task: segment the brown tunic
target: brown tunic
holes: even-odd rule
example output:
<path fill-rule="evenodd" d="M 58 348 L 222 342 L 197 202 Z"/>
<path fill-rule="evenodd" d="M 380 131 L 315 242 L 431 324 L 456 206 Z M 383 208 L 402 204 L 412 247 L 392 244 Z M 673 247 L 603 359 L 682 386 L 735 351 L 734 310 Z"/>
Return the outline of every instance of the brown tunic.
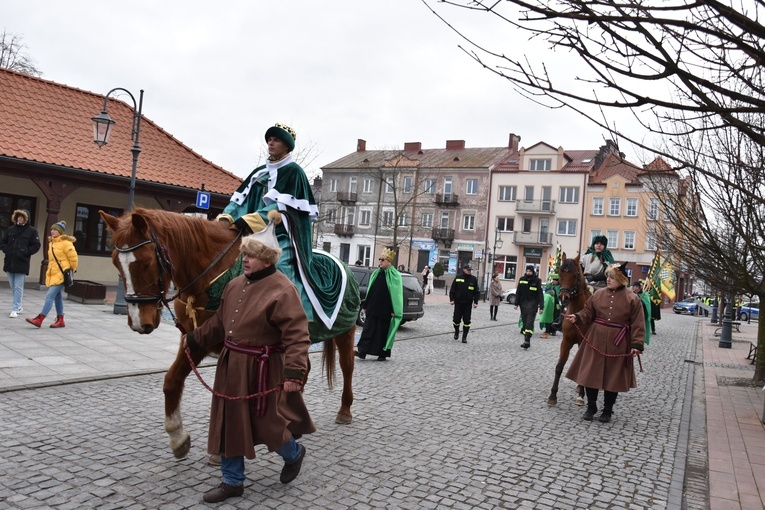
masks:
<path fill-rule="evenodd" d="M 189 343 L 209 348 L 228 339 L 243 346 L 252 347 L 272 345 L 282 343 L 285 347 L 284 352 L 271 354 L 268 359 L 268 389 L 275 387 L 286 378 L 304 379 L 308 369 L 308 349 L 310 345 L 307 319 L 298 293 L 293 283 L 285 276 L 271 267 L 256 273 L 257 279 L 250 280 L 243 275 L 229 282 L 224 291 L 217 313 L 189 335 Z M 213 396 L 208 441 L 208 453 L 255 458 L 254 445 L 265 444 L 271 452 L 276 450 L 290 439 L 290 434 L 299 436 L 316 430 L 303 399 L 303 393 L 278 391 L 268 394 L 265 414 L 261 417 L 253 414 L 256 399 L 232 401 Z M 214 384 L 214 390 L 229 396 L 249 395 L 257 392 L 257 357 L 223 347 L 218 360 Z"/>
<path fill-rule="evenodd" d="M 613 290 L 607 288 L 596 291 L 586 303 L 584 308 L 576 314 L 578 324 L 590 325 L 586 338 L 597 350 L 607 354 L 628 354 L 634 347 L 642 352 L 645 336 L 645 327 L 642 303 L 639 297 L 624 287 Z M 625 392 L 632 388 L 637 388 L 633 359 L 629 357 L 606 357 L 596 351 L 583 341 L 580 346 L 568 371 L 566 377 L 585 387 L 600 389 L 615 392 Z M 620 328 L 608 326 L 594 322 L 595 316 L 612 323 L 630 325 L 629 333 L 615 346 L 613 341 L 619 336 Z"/>

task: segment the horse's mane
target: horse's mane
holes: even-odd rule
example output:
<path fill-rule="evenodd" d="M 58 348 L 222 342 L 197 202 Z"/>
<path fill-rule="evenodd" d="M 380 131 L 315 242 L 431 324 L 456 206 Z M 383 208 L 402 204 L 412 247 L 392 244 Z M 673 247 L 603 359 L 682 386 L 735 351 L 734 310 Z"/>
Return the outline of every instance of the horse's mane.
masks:
<path fill-rule="evenodd" d="M 227 228 L 220 222 L 207 220 L 206 218 L 161 210 L 138 208 L 132 213 L 143 216 L 165 246 L 181 255 L 192 256 L 203 259 L 207 256 L 219 253 L 222 246 L 231 241 L 235 237 L 235 232 Z M 132 223 L 131 214 L 127 213 L 120 218 L 120 226 L 117 231 L 112 233 L 111 241 L 114 246 L 126 245 L 136 241 L 130 237 L 135 233 Z"/>

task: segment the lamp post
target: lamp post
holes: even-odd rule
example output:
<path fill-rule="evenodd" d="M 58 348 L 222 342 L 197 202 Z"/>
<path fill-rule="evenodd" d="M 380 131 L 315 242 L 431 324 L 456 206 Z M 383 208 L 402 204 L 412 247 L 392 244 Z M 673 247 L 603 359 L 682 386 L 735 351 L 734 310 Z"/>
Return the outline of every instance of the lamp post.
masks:
<path fill-rule="evenodd" d="M 107 113 L 108 100 L 110 95 L 117 91 L 126 92 L 133 102 L 133 115 L 131 133 L 131 139 L 134 143 L 131 149 L 132 155 L 132 166 L 129 193 L 128 212 L 132 212 L 134 207 L 135 187 L 138 158 L 141 152 L 140 143 L 140 131 L 142 115 L 142 106 L 144 90 L 140 90 L 138 103 L 132 93 L 126 89 L 118 87 L 109 91 L 104 98 L 104 103 L 101 113 L 91 118 L 94 131 L 94 141 L 100 148 L 107 144 L 113 127 L 116 123 Z M 126 315 L 127 311 L 122 280 L 119 274 L 116 297 L 113 310 L 114 314 Z"/>
<path fill-rule="evenodd" d="M 495 229 L 495 237 L 493 247 L 493 264 L 497 263 L 496 262 L 496 251 L 498 248 L 501 249 L 503 245 L 503 241 L 501 238 L 501 232 L 498 226 Z M 491 272 L 493 275 L 493 266 Z"/>

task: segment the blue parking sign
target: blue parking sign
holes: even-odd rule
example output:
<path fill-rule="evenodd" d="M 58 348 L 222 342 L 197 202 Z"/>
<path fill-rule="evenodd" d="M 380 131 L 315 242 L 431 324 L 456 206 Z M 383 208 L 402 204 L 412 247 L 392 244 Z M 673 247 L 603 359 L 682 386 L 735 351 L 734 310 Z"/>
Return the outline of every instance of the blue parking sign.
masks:
<path fill-rule="evenodd" d="M 196 203 L 196 207 L 200 209 L 210 209 L 210 198 L 211 196 L 209 192 L 199 191 L 198 190 Z"/>

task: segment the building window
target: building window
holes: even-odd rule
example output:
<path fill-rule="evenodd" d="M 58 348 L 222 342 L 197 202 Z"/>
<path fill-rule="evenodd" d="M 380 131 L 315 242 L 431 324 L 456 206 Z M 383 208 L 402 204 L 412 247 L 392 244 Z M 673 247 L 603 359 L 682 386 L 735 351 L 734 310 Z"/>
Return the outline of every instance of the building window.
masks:
<path fill-rule="evenodd" d="M 357 260 L 361 262 L 361 265 L 367 267 L 371 265 L 371 247 L 367 245 L 359 245 L 357 248 Z"/>
<path fill-rule="evenodd" d="M 444 179 L 444 183 L 443 194 L 445 199 L 449 199 L 451 196 L 453 191 L 452 186 L 452 177 L 445 177 Z"/>
<path fill-rule="evenodd" d="M 77 239 L 75 246 L 78 254 L 104 255 L 110 255 L 113 249 L 109 246 L 110 234 L 105 224 L 98 211 L 103 210 L 109 214 L 118 217 L 122 215 L 122 210 L 100 206 L 78 203 L 76 206 L 76 216 L 73 236 Z"/>
<path fill-rule="evenodd" d="M 343 217 L 344 219 L 343 224 L 348 225 L 355 225 L 355 207 L 349 207 L 347 208 L 343 208 Z"/>
<path fill-rule="evenodd" d="M 32 197 L 15 195 L 0 193 L 0 239 L 4 239 L 6 235 L 7 229 L 11 223 L 11 217 L 14 210 L 25 210 L 29 216 L 28 224 L 34 226 L 35 222 L 36 204 L 36 198 Z M 120 217 L 121 213 L 115 215 Z"/>
<path fill-rule="evenodd" d="M 440 228 L 449 228 L 450 224 L 450 216 L 448 212 L 443 212 L 441 213 L 440 224 Z"/>
<path fill-rule="evenodd" d="M 648 219 L 653 220 L 657 220 L 659 216 L 659 200 L 656 198 L 651 198 L 649 202 L 648 213 Z"/>
<path fill-rule="evenodd" d="M 502 232 L 512 232 L 514 229 L 514 218 L 508 217 L 497 217 L 497 228 Z"/>
<path fill-rule="evenodd" d="M 606 235 L 609 247 L 615 247 L 619 246 L 618 239 L 619 235 L 619 231 L 617 230 L 608 230 Z"/>
<path fill-rule="evenodd" d="M 531 228 L 532 222 L 531 218 L 523 218 L 522 221 L 522 232 L 525 233 L 529 233 L 531 232 Z"/>
<path fill-rule="evenodd" d="M 405 212 L 402 212 L 399 217 L 399 223 L 398 221 L 399 226 L 408 226 L 410 222 L 409 219 L 409 214 Z"/>
<path fill-rule="evenodd" d="M 369 210 L 361 210 L 360 213 L 360 217 L 359 226 L 369 226 L 371 222 L 371 211 Z"/>
<path fill-rule="evenodd" d="M 590 231 L 590 242 L 588 246 L 588 249 L 592 244 L 592 242 L 594 238 L 602 235 L 602 230 L 600 229 L 593 229 L 591 230 Z"/>
<path fill-rule="evenodd" d="M 627 250 L 635 250 L 635 245 L 636 231 L 624 231 L 624 244 L 623 248 Z"/>
<path fill-rule="evenodd" d="M 475 231 L 475 215 L 471 214 L 463 214 L 462 229 L 464 231 Z"/>
<path fill-rule="evenodd" d="M 478 180 L 476 179 L 467 179 L 466 182 L 466 194 L 469 195 L 476 195 L 478 191 Z"/>
<path fill-rule="evenodd" d="M 404 178 L 404 192 L 407 193 L 411 193 L 412 191 L 412 177 L 408 176 Z"/>
<path fill-rule="evenodd" d="M 330 179 L 330 192 L 337 192 L 338 188 L 338 182 L 340 182 L 336 179 Z"/>
<path fill-rule="evenodd" d="M 373 189 L 373 179 L 364 179 L 363 184 L 363 193 L 372 193 Z"/>
<path fill-rule="evenodd" d="M 322 247 L 323 251 L 328 252 L 326 253 L 331 253 L 331 242 L 323 242 L 323 246 Z"/>
<path fill-rule="evenodd" d="M 493 263 L 493 272 L 499 275 L 501 279 L 515 281 L 517 269 L 517 256 L 507 256 L 497 255 L 496 259 Z"/>
<path fill-rule="evenodd" d="M 393 211 L 389 210 L 384 210 L 382 216 L 382 225 L 387 227 L 392 226 L 393 226 L 394 222 L 394 218 Z"/>
<path fill-rule="evenodd" d="M 327 218 L 326 220 L 328 224 L 335 224 L 337 221 L 337 209 L 332 209 L 327 212 Z"/>
<path fill-rule="evenodd" d="M 558 220 L 558 224 L 557 233 L 560 236 L 576 236 L 577 220 Z"/>
<path fill-rule="evenodd" d="M 433 214 L 431 213 L 423 213 L 422 216 L 422 226 L 427 228 L 431 228 L 433 225 Z"/>
<path fill-rule="evenodd" d="M 503 201 L 512 202 L 516 200 L 517 186 L 499 186 L 499 195 L 498 200 Z"/>
<path fill-rule="evenodd" d="M 620 216 L 621 212 L 621 201 L 620 197 L 610 197 L 609 200 L 609 216 Z"/>
<path fill-rule="evenodd" d="M 604 197 L 593 197 L 592 211 L 592 215 L 598 216 L 602 216 L 604 213 Z"/>
<path fill-rule="evenodd" d="M 638 198 L 626 198 L 626 217 L 637 217 L 638 209 Z"/>
<path fill-rule="evenodd" d="M 356 193 L 357 191 L 357 177 L 354 176 L 350 178 L 349 185 L 349 192 L 352 193 Z"/>
<path fill-rule="evenodd" d="M 449 265 L 450 255 L 450 251 L 448 250 L 439 250 L 438 257 L 438 262 L 440 262 L 446 271 L 448 271 Z"/>
<path fill-rule="evenodd" d="M 578 203 L 579 197 L 579 187 L 560 187 L 560 194 L 559 203 Z"/>
<path fill-rule="evenodd" d="M 426 179 L 424 182 L 424 192 L 427 194 L 435 194 L 436 188 L 436 180 L 434 179 Z"/>
<path fill-rule="evenodd" d="M 649 250 L 656 250 L 656 243 L 657 237 L 655 232 L 651 231 L 649 231 L 646 235 L 646 249 Z"/>
<path fill-rule="evenodd" d="M 525 186 L 524 193 L 524 201 L 529 202 L 533 201 L 534 197 L 534 187 L 532 186 Z"/>
<path fill-rule="evenodd" d="M 551 167 L 551 159 L 531 159 L 530 162 L 530 168 L 529 166 L 530 171 L 550 171 Z"/>
<path fill-rule="evenodd" d="M 393 182 L 393 178 L 386 178 L 385 181 L 385 192 L 386 194 L 390 194 L 394 192 Z"/>

